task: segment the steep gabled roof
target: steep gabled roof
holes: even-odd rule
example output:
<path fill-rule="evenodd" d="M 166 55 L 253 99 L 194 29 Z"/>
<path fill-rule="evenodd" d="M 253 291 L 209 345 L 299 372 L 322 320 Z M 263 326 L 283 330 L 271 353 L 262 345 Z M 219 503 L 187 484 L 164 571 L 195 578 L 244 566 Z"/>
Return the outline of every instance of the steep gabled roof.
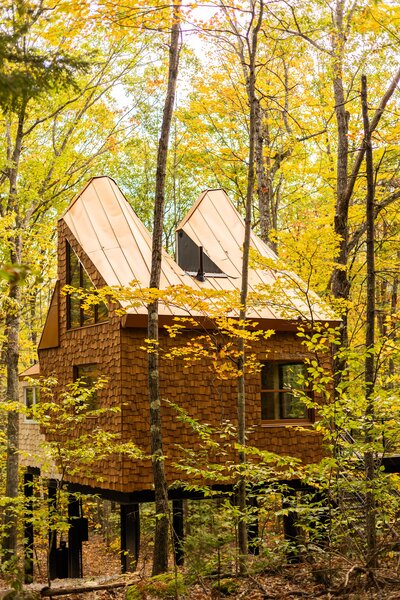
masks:
<path fill-rule="evenodd" d="M 148 286 L 150 277 L 151 253 L 152 236 L 135 213 L 116 183 L 110 177 L 97 177 L 92 179 L 84 189 L 73 201 L 62 217 L 78 242 L 109 285 L 127 285 L 135 279 L 143 286 Z M 161 283 L 162 287 L 169 285 L 184 283 L 183 278 L 185 274 L 167 253 L 163 251 Z"/>
<path fill-rule="evenodd" d="M 127 286 L 133 281 L 137 281 L 141 287 L 149 287 L 150 275 L 152 238 L 149 232 L 137 216 L 116 183 L 110 177 L 97 177 L 90 180 L 84 189 L 71 203 L 62 218 L 88 257 L 109 286 Z M 173 285 L 190 284 L 191 279 L 164 250 L 162 259 L 161 288 Z M 131 312 L 145 313 L 145 307 L 140 307 Z M 165 314 L 172 314 L 172 311 L 164 307 Z M 174 314 L 185 314 L 181 311 L 175 310 Z"/>
<path fill-rule="evenodd" d="M 90 180 L 84 189 L 74 199 L 62 217 L 71 232 L 107 284 L 111 286 L 125 286 L 136 280 L 141 287 L 149 287 L 151 258 L 151 235 L 137 216 L 116 183 L 110 177 L 97 177 Z M 209 190 L 202 193 L 195 204 L 180 224 L 178 230 L 184 231 L 197 246 L 202 246 L 206 255 L 222 272 L 225 276 L 207 276 L 203 283 L 186 272 L 164 251 L 162 259 L 161 287 L 184 284 L 198 290 L 204 287 L 219 290 L 240 290 L 242 250 L 244 231 L 244 222 L 223 190 Z M 249 317 L 279 321 L 286 321 L 279 304 L 266 303 L 262 308 L 252 311 Z M 271 270 L 251 269 L 249 276 L 250 289 L 255 290 L 258 284 L 272 284 L 277 276 Z M 263 256 L 276 259 L 275 253 L 252 232 L 251 245 Z M 299 309 L 299 314 L 307 315 L 308 307 L 288 290 L 286 303 Z M 160 305 L 160 314 L 179 315 L 186 314 L 184 310 Z M 320 308 L 314 318 L 324 320 L 333 319 L 326 311 Z M 145 314 L 147 309 L 143 306 L 127 311 L 136 314 Z"/>
<path fill-rule="evenodd" d="M 184 232 L 198 247 L 202 247 L 208 258 L 220 269 L 229 276 L 237 278 L 236 287 L 240 287 L 242 264 L 242 248 L 244 240 L 245 223 L 224 190 L 220 189 L 214 189 L 203 192 L 185 217 L 177 227 L 177 233 Z M 333 320 L 334 316 L 328 308 L 322 304 L 317 295 L 310 292 L 302 297 L 301 290 L 306 290 L 306 285 L 293 273 L 286 272 L 286 284 L 280 294 L 280 298 L 257 311 L 259 315 L 265 318 L 282 319 L 282 315 L 290 313 L 302 318 L 310 318 L 310 306 L 312 305 L 313 316 L 314 320 Z M 274 284 L 285 274 L 268 268 L 249 268 L 249 290 L 254 291 Z M 260 255 L 275 262 L 278 258 L 274 251 L 252 231 L 250 246 Z M 290 287 L 288 280 L 294 283 Z"/>
<path fill-rule="evenodd" d="M 244 221 L 232 203 L 224 190 L 220 189 L 204 191 L 177 228 L 177 232 L 183 230 L 198 246 L 202 246 L 209 257 L 223 272 L 232 277 L 241 277 L 242 248 L 244 239 Z M 277 255 L 255 234 L 251 231 L 251 247 L 264 256 L 277 261 Z"/>
<path fill-rule="evenodd" d="M 59 282 L 57 281 L 54 288 L 45 323 L 43 328 L 41 337 L 39 342 L 38 349 L 45 349 L 54 348 L 59 346 Z"/>

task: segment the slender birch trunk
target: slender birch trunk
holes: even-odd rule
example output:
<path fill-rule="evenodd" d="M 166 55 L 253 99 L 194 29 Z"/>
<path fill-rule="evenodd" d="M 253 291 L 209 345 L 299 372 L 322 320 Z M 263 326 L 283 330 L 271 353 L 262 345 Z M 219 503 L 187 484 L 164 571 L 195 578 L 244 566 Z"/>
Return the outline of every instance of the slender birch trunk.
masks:
<path fill-rule="evenodd" d="M 336 188 L 336 203 L 334 221 L 335 232 L 339 237 L 339 247 L 336 262 L 338 266 L 334 271 L 332 277 L 332 292 L 335 297 L 345 301 L 349 299 L 350 287 L 347 270 L 348 262 L 348 220 L 349 200 L 346 193 L 347 189 L 349 161 L 348 132 L 349 119 L 350 115 L 346 108 L 346 103 L 343 80 L 343 67 L 345 43 L 346 39 L 344 29 L 344 0 L 337 0 L 334 16 L 335 30 L 333 40 L 333 89 L 335 104 L 335 112 L 337 127 L 337 165 Z M 339 386 L 346 366 L 346 361 L 341 352 L 336 352 L 334 356 L 335 389 Z M 348 348 L 347 308 L 343 308 L 340 335 L 340 348 Z"/>
<path fill-rule="evenodd" d="M 273 192 L 272 187 L 270 150 L 269 127 L 263 124 L 264 116 L 260 102 L 257 98 L 256 102 L 255 121 L 256 119 L 255 135 L 256 140 L 255 145 L 255 158 L 257 179 L 260 237 L 266 243 L 270 243 L 270 234 L 272 226 L 271 208 Z M 268 154 L 264 165 L 264 143 L 266 143 L 268 150 Z"/>
<path fill-rule="evenodd" d="M 153 558 L 153 576 L 168 570 L 169 510 L 167 484 L 166 480 L 162 439 L 161 408 L 160 386 L 159 381 L 158 322 L 158 300 L 148 304 L 148 339 L 152 342 L 153 350 L 148 353 L 148 376 L 150 411 L 150 427 L 152 462 L 155 496 L 156 519 Z M 150 279 L 150 287 L 159 289 L 160 285 L 162 252 L 162 237 L 165 196 L 165 187 L 167 156 L 179 64 L 180 44 L 180 2 L 176 2 L 173 8 L 169 56 L 168 81 L 160 137 L 158 147 L 152 249 L 152 259 Z"/>
<path fill-rule="evenodd" d="M 250 113 L 249 126 L 249 147 L 245 222 L 245 232 L 243 246 L 240 301 L 240 320 L 245 321 L 247 309 L 249 258 L 251 227 L 252 204 L 256 177 L 255 162 L 258 107 L 256 93 L 256 63 L 258 36 L 262 22 L 264 2 L 260 0 L 259 5 L 259 12 L 257 17 L 253 6 L 253 19 L 255 23 L 248 41 L 249 52 L 248 65 L 242 60 L 244 71 L 247 75 L 247 94 Z M 245 371 L 245 342 L 242 338 L 239 343 L 238 374 L 238 395 L 237 402 L 238 424 L 238 442 L 241 447 L 239 454 L 239 465 L 246 465 L 246 406 Z M 247 535 L 246 502 L 246 478 L 243 474 L 238 481 L 238 505 L 240 512 L 238 527 L 239 561 L 239 569 L 241 574 L 247 573 L 247 565 L 248 544 Z"/>
<path fill-rule="evenodd" d="M 375 415 L 374 404 L 374 396 L 375 360 L 374 354 L 375 334 L 375 272 L 374 241 L 375 235 L 374 212 L 374 184 L 373 159 L 370 127 L 368 114 L 367 93 L 367 77 L 362 75 L 362 90 L 361 94 L 364 131 L 364 143 L 366 163 L 367 189 L 366 215 L 367 233 L 367 310 L 366 333 L 365 382 L 366 406 L 366 424 L 365 441 L 367 445 L 367 450 L 364 455 L 366 482 L 367 486 L 365 508 L 367 543 L 367 567 L 374 570 L 377 566 L 376 511 L 376 503 L 374 489 L 375 475 L 374 452 L 368 448 L 368 444 L 373 444 L 374 420 Z"/>

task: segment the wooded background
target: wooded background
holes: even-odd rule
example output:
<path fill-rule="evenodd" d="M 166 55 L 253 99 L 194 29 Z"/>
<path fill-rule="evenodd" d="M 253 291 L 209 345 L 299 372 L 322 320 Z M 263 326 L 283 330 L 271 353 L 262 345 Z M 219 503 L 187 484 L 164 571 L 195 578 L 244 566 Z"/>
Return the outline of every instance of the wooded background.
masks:
<path fill-rule="evenodd" d="M 184 3 L 180 15 L 180 62 L 166 171 L 163 240 L 168 251 L 174 254 L 174 229 L 202 189 L 224 187 L 243 215 L 246 207 L 252 226 L 277 252 L 282 265 L 293 270 L 342 316 L 341 353 L 336 353 L 335 366 L 338 387 L 346 369 L 347 392 L 354 404 L 347 414 L 371 416 L 375 409 L 369 402 L 379 400 L 379 417 L 385 420 L 399 412 L 398 336 L 399 218 L 399 37 L 400 9 L 395 2 L 347 0 L 289 2 L 253 0 L 238 2 Z M 174 23 L 171 6 L 157 2 L 128 4 L 106 1 L 2 0 L 0 38 L 0 129 L 0 242 L 1 270 L 0 293 L 2 393 L 10 403 L 18 401 L 18 372 L 33 363 L 55 276 L 56 241 L 54 237 L 57 218 L 91 175 L 106 174 L 116 178 L 140 218 L 152 229 L 158 141 L 166 92 L 170 36 Z M 367 276 L 367 203 L 368 196 L 374 237 L 368 239 L 375 261 L 373 286 Z M 367 295 L 377 303 L 372 312 L 377 334 L 366 339 Z M 11 410 L 4 439 L 17 446 L 17 426 Z M 370 137 L 372 149 L 369 176 L 364 160 Z M 361 93 L 361 74 L 366 76 L 364 83 L 364 120 Z M 374 365 L 365 361 L 365 351 L 376 358 Z M 8 497 L 16 485 L 8 478 Z"/>

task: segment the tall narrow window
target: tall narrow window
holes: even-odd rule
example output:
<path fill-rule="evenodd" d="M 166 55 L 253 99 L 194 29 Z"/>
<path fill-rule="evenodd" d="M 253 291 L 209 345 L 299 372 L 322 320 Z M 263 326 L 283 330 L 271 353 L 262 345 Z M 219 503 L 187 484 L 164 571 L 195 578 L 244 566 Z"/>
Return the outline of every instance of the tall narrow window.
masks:
<path fill-rule="evenodd" d="M 272 421 L 302 421 L 313 422 L 313 411 L 308 409 L 305 405 L 299 393 L 296 390 L 309 393 L 303 387 L 301 382 L 305 372 L 304 364 L 299 362 L 295 363 L 288 363 L 270 362 L 262 365 L 261 374 L 261 416 L 263 420 Z"/>
<path fill-rule="evenodd" d="M 24 401 L 26 409 L 25 420 L 29 422 L 34 422 L 33 413 L 34 408 L 39 399 L 39 389 L 35 386 L 27 386 L 23 388 L 24 392 Z"/>
<path fill-rule="evenodd" d="M 67 295 L 67 325 L 68 329 L 76 328 L 101 322 L 108 319 L 108 310 L 105 304 L 102 302 L 85 310 L 83 308 L 83 302 L 77 296 L 72 293 Z M 75 288 L 81 288 L 85 290 L 90 290 L 93 285 L 83 266 L 72 249 L 68 241 L 66 245 L 67 267 L 67 283 Z"/>

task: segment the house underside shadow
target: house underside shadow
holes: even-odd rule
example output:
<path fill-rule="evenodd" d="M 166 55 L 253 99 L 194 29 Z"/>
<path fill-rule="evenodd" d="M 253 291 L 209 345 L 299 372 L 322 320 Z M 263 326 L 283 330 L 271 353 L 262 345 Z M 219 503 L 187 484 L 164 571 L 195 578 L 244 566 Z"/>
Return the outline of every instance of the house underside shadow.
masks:
<path fill-rule="evenodd" d="M 67 541 L 62 539 L 55 528 L 48 532 L 48 560 L 49 576 L 51 580 L 61 578 L 80 578 L 84 576 L 82 558 L 82 542 L 89 541 L 88 519 L 83 515 L 82 496 L 93 496 L 119 504 L 120 522 L 120 552 L 122 573 L 134 572 L 138 564 L 141 546 L 141 505 L 154 502 L 154 491 L 149 489 L 130 493 L 116 491 L 76 484 L 65 483 L 62 488 L 68 495 L 67 507 L 69 527 Z M 184 564 L 185 556 L 185 519 L 184 500 L 211 500 L 210 491 L 213 500 L 228 499 L 231 504 L 236 504 L 235 485 L 211 485 L 207 491 L 190 491 L 176 486 L 168 491 L 171 510 L 171 529 L 173 533 L 172 547 L 175 564 L 179 566 Z M 26 501 L 25 550 L 25 582 L 29 583 L 33 581 L 34 553 L 34 543 L 32 497 L 34 479 L 41 476 L 38 468 L 27 468 L 24 477 Z M 248 525 L 248 553 L 258 555 L 260 546 L 260 534 L 258 516 L 258 502 L 262 500 L 264 492 L 262 486 L 258 486 L 250 491 L 248 500 L 253 516 Z M 284 538 L 292 546 L 287 555 L 289 562 L 297 562 L 298 555 L 296 549 L 299 537 L 296 512 L 289 510 L 282 519 L 282 531 Z M 315 489 L 297 480 L 283 481 L 279 483 L 285 491 L 282 495 L 282 508 L 289 507 L 292 496 L 298 493 L 316 493 Z M 55 508 L 58 485 L 57 479 L 49 479 L 47 483 L 47 497 L 49 506 Z"/>
<path fill-rule="evenodd" d="M 49 579 L 83 577 L 82 550 L 82 541 L 89 541 L 88 522 L 82 511 L 81 496 L 94 496 L 120 505 L 120 539 L 121 573 L 134 572 L 139 562 L 141 529 L 140 505 L 154 502 L 154 491 L 149 489 L 131 492 L 121 492 L 77 484 L 65 484 L 65 488 L 70 496 L 68 502 L 68 520 L 69 524 L 68 541 L 60 541 L 56 531 L 49 531 Z M 289 562 L 297 562 L 299 558 L 298 548 L 302 535 L 297 522 L 297 515 L 292 502 L 296 494 L 311 494 L 320 500 L 327 501 L 321 493 L 313 487 L 298 480 L 281 480 L 280 485 L 285 491 L 282 495 L 282 508 L 287 509 L 282 521 L 284 539 L 289 543 L 287 557 Z M 174 560 L 178 566 L 184 564 L 185 522 L 184 500 L 202 500 L 211 498 L 202 491 L 191 491 L 177 487 L 169 490 L 169 499 L 171 503 L 171 512 Z M 36 468 L 27 468 L 24 477 L 24 486 L 26 499 L 25 544 L 25 583 L 31 583 L 33 578 L 34 535 L 32 521 L 32 499 L 34 478 L 40 476 L 40 470 Z M 257 555 L 259 551 L 259 528 L 257 506 L 264 493 L 261 485 L 251 490 L 248 501 L 256 517 L 248 525 L 248 541 L 249 553 Z M 215 485 L 210 487 L 213 498 L 229 498 L 231 502 L 235 503 L 235 487 L 231 485 Z M 400 455 L 382 457 L 381 461 L 386 473 L 400 473 Z M 48 480 L 48 501 L 51 506 L 56 502 L 57 480 Z"/>

